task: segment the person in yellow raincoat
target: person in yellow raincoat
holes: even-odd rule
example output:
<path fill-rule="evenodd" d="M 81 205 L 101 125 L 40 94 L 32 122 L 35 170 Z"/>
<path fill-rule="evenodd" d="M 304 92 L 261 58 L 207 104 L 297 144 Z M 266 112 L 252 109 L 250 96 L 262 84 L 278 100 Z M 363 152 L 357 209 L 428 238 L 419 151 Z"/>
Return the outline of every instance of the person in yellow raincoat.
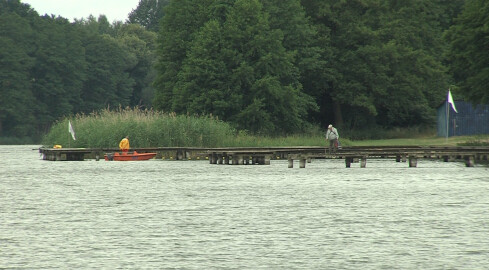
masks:
<path fill-rule="evenodd" d="M 129 140 L 129 136 L 127 136 L 121 140 L 119 144 L 119 147 L 121 151 L 126 152 L 128 151 L 130 147 Z"/>

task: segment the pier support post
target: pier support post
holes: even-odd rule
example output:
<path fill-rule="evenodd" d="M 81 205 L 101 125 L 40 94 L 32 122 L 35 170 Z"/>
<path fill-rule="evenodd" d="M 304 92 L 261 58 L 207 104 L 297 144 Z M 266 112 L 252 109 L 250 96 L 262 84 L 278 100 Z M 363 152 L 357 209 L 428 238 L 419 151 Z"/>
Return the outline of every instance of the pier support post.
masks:
<path fill-rule="evenodd" d="M 236 164 L 240 165 L 244 165 L 244 157 L 242 155 L 238 155 L 237 157 L 238 163 Z"/>
<path fill-rule="evenodd" d="M 226 154 L 224 158 L 226 160 L 224 161 L 226 165 L 229 165 L 230 164 L 230 160 L 229 155 Z"/>
<path fill-rule="evenodd" d="M 290 158 L 288 160 L 288 168 L 293 168 L 293 160 L 294 159 Z"/>
<path fill-rule="evenodd" d="M 177 150 L 176 155 L 176 160 L 183 160 L 184 156 L 184 154 L 182 150 Z"/>
<path fill-rule="evenodd" d="M 302 157 L 301 156 L 299 163 L 300 168 L 305 168 L 306 164 L 306 159 Z"/>
<path fill-rule="evenodd" d="M 417 167 L 417 157 L 413 156 L 409 156 L 409 167 Z"/>
<path fill-rule="evenodd" d="M 367 158 L 368 157 L 363 157 L 362 156 L 361 161 L 360 167 L 362 168 L 366 168 Z"/>
<path fill-rule="evenodd" d="M 474 167 L 475 160 L 474 156 L 467 156 L 466 155 L 465 160 L 466 167 Z"/>
<path fill-rule="evenodd" d="M 345 162 L 346 168 L 350 168 L 351 166 L 352 161 L 353 163 L 353 158 L 349 157 L 345 157 Z"/>
<path fill-rule="evenodd" d="M 217 163 L 219 164 L 223 164 L 223 160 L 222 155 L 218 155 L 217 158 Z"/>
<path fill-rule="evenodd" d="M 264 160 L 264 165 L 270 165 L 271 156 L 269 155 L 265 155 Z"/>

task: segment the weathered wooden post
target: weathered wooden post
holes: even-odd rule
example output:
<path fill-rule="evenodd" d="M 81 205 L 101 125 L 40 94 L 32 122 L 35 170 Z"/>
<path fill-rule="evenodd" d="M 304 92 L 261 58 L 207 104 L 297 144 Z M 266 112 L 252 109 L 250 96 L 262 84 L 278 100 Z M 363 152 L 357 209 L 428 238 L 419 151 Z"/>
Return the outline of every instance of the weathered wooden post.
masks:
<path fill-rule="evenodd" d="M 225 160 L 225 164 L 228 165 L 230 164 L 230 159 L 228 154 L 225 154 L 224 158 Z"/>
<path fill-rule="evenodd" d="M 353 158 L 349 157 L 345 157 L 345 162 L 346 168 L 350 168 L 351 166 L 351 164 L 353 160 Z"/>
<path fill-rule="evenodd" d="M 361 158 L 361 165 L 360 163 L 361 168 L 366 168 L 367 158 L 368 157 L 364 156 Z"/>
<path fill-rule="evenodd" d="M 270 165 L 271 155 L 265 155 L 264 158 L 264 165 Z"/>
<path fill-rule="evenodd" d="M 177 150 L 176 155 L 176 160 L 183 160 L 184 156 L 184 154 L 182 150 Z"/>
<path fill-rule="evenodd" d="M 409 167 L 417 167 L 417 157 L 413 156 L 409 156 Z"/>
<path fill-rule="evenodd" d="M 217 155 L 217 163 L 219 164 L 223 164 L 223 160 L 222 155 L 218 154 L 220 155 Z"/>
<path fill-rule="evenodd" d="M 475 160 L 474 156 L 470 155 L 472 156 L 466 156 L 465 159 L 466 167 L 474 167 Z"/>
<path fill-rule="evenodd" d="M 306 159 L 304 157 L 300 157 L 300 159 L 299 164 L 300 168 L 305 168 L 306 164 Z"/>
<path fill-rule="evenodd" d="M 397 163 L 401 162 L 401 156 L 400 155 L 396 155 L 396 162 L 399 162 Z"/>
<path fill-rule="evenodd" d="M 293 168 L 293 160 L 290 156 L 288 159 L 288 168 Z"/>

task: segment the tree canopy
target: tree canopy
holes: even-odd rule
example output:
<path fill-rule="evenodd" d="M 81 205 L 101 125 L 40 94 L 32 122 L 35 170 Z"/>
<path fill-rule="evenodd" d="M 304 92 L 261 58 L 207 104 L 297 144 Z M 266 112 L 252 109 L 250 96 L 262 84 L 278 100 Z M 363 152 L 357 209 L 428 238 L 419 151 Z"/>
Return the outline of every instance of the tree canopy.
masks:
<path fill-rule="evenodd" d="M 489 4 L 481 0 L 415 0 L 411 1 L 377 0 L 141 0 L 125 21 L 110 24 L 105 16 L 81 18 L 72 22 L 55 15 L 40 15 L 28 5 L 16 0 L 0 0 L 0 137 L 40 137 L 58 119 L 79 113 L 88 113 L 109 107 L 143 107 L 182 114 L 211 115 L 229 123 L 238 130 L 274 135 L 301 132 L 313 125 L 326 126 L 331 123 L 346 129 L 407 127 L 434 124 L 436 107 L 443 101 L 450 86 L 458 96 L 476 103 L 489 103 L 489 59 L 487 51 Z"/>
<path fill-rule="evenodd" d="M 452 73 L 457 86 L 461 88 L 461 93 L 472 102 L 478 104 L 489 104 L 489 2 L 482 0 L 467 0 L 463 11 L 454 24 L 446 33 L 446 37 L 450 45 L 450 49 L 448 56 Z"/>

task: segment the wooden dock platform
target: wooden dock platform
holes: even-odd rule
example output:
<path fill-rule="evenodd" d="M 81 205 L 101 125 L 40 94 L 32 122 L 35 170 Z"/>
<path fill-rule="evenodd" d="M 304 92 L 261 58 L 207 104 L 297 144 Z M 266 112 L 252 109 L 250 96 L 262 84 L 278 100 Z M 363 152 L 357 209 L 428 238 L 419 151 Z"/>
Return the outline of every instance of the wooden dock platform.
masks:
<path fill-rule="evenodd" d="M 475 163 L 489 160 L 489 147 L 474 147 L 404 146 L 370 147 L 343 147 L 331 155 L 327 153 L 327 147 L 300 147 L 237 147 L 215 148 L 181 147 L 134 148 L 138 153 L 157 152 L 156 159 L 184 160 L 195 159 L 208 159 L 210 164 L 249 165 L 269 165 L 271 160 L 282 159 L 287 159 L 289 168 L 294 168 L 294 160 L 299 160 L 299 168 L 305 168 L 306 163 L 314 159 L 344 159 L 346 168 L 351 167 L 352 163 L 358 162 L 362 168 L 366 167 L 368 159 L 394 159 L 398 162 L 408 162 L 409 167 L 416 167 L 418 159 L 437 159 L 445 161 L 464 161 L 467 167 L 472 167 Z M 118 152 L 118 148 L 40 148 L 39 152 L 43 155 L 43 160 L 58 161 L 64 160 L 71 161 L 82 161 L 86 158 L 98 160 L 108 153 Z"/>

